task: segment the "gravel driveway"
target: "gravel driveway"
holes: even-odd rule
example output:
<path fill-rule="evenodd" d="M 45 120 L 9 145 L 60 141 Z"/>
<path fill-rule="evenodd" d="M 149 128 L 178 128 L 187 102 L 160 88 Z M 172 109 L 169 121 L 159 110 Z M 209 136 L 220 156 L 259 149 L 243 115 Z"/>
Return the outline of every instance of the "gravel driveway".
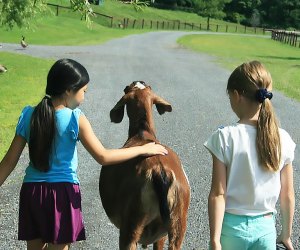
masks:
<path fill-rule="evenodd" d="M 122 95 L 125 86 L 135 80 L 142 80 L 150 84 L 156 93 L 171 103 L 174 111 L 160 116 L 154 107 L 157 137 L 163 144 L 167 144 L 179 154 L 190 181 L 192 195 L 186 236 L 183 250 L 193 250 L 207 249 L 209 234 L 207 210 L 207 198 L 210 186 L 211 164 L 211 157 L 202 145 L 207 138 L 218 126 L 229 124 L 237 120 L 230 107 L 228 98 L 225 91 L 227 79 L 230 73 L 216 64 L 213 57 L 203 54 L 198 54 L 182 48 L 176 44 L 176 39 L 187 33 L 181 32 L 154 32 L 141 35 L 133 35 L 120 39 L 113 40 L 102 45 L 70 47 L 64 46 L 30 46 L 25 50 L 20 50 L 19 45 L 9 44 L 3 44 L 2 50 L 31 55 L 36 57 L 51 58 L 55 59 L 66 57 L 75 59 L 85 65 L 89 72 L 91 80 L 85 101 L 81 107 L 93 126 L 95 132 L 105 146 L 111 148 L 120 148 L 127 138 L 128 125 L 127 116 L 121 124 L 111 124 L 109 117 L 109 112 Z M 98 180 L 101 167 L 91 157 L 79 144 L 79 176 L 81 183 L 83 206 L 83 211 L 87 233 L 87 241 L 73 245 L 72 249 L 101 249 L 105 250 L 118 249 L 118 231 L 109 221 L 103 210 L 98 192 Z M 0 249 L 25 249 L 25 244 L 16 240 L 17 234 L 18 210 L 18 197 L 24 170 L 24 166 L 28 159 L 27 153 L 24 153 L 17 167 L 0 190 Z M 282 125 L 291 135 L 298 146 L 296 150 L 295 169 L 296 212 L 295 217 L 293 242 L 297 244 L 296 249 L 300 249 L 299 243 L 300 227 L 300 172 L 300 132 L 299 128 L 300 116 L 300 103 L 275 92 L 273 102 Z"/>

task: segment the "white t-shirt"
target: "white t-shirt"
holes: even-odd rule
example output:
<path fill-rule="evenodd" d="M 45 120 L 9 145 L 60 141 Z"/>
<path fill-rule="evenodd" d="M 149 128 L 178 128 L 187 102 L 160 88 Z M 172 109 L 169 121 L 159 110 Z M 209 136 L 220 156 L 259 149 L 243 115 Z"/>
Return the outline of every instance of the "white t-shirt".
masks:
<path fill-rule="evenodd" d="M 295 144 L 288 133 L 282 129 L 279 130 L 281 139 L 282 153 L 280 167 L 280 171 L 274 172 L 266 170 L 259 162 L 256 147 L 256 137 L 257 131 L 255 126 L 236 123 L 234 125 L 221 128 L 214 132 L 204 144 L 205 147 L 227 167 L 227 179 L 226 204 L 225 211 L 232 214 L 254 216 L 264 214 L 270 212 L 276 213 L 275 205 L 279 196 L 281 187 L 280 176 L 280 172 L 284 166 L 292 162 L 294 158 Z"/>

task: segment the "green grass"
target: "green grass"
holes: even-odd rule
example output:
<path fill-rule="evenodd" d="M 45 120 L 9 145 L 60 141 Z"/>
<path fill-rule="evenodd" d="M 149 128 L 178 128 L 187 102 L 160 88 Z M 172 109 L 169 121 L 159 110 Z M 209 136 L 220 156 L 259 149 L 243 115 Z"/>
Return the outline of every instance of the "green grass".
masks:
<path fill-rule="evenodd" d="M 141 30 L 133 30 L 113 29 L 102 26 L 96 23 L 93 23 L 92 29 L 88 29 L 85 22 L 80 20 L 69 17 L 62 17 L 48 16 L 38 20 L 30 29 L 14 27 L 13 30 L 8 30 L 4 28 L 0 28 L 0 42 L 13 43 L 19 43 L 23 34 L 26 38 L 26 41 L 30 44 L 57 45 L 84 45 L 99 44 L 114 38 L 118 38 L 136 33 L 141 33 Z"/>
<path fill-rule="evenodd" d="M 0 52 L 1 63 L 8 68 L 8 72 L 0 74 L 0 122 L 0 159 L 2 158 L 7 150 L 14 135 L 17 122 L 22 109 L 26 105 L 36 105 L 44 94 L 46 83 L 46 77 L 49 69 L 53 63 L 53 61 L 34 58 L 28 56 L 12 54 L 13 53 Z"/>
<path fill-rule="evenodd" d="M 150 21 L 153 21 L 152 29 L 156 29 L 157 21 L 161 22 L 159 26 L 162 30 L 162 23 L 164 20 L 164 29 L 173 29 L 173 21 L 180 21 L 180 29 L 192 30 L 191 26 L 185 26 L 184 23 L 194 24 L 193 30 L 199 30 L 201 23 L 201 30 L 206 29 L 207 25 L 207 18 L 202 17 L 194 13 L 189 13 L 181 11 L 169 10 L 165 10 L 149 7 L 145 8 L 144 11 L 135 11 L 132 5 L 123 3 L 116 0 L 105 0 L 103 6 L 92 5 L 94 11 L 103 14 L 113 17 L 113 27 L 117 28 L 119 23 L 122 23 L 125 17 L 129 19 L 128 28 L 133 28 L 133 21 L 136 20 L 135 28 L 142 29 L 142 21 L 144 18 L 144 26 L 146 29 L 150 29 Z M 228 25 L 228 32 L 235 32 L 244 33 L 245 31 L 244 26 L 231 23 L 211 18 L 210 25 L 211 23 L 210 29 L 216 32 L 218 24 L 218 32 L 226 32 L 226 25 Z M 98 16 L 97 18 L 93 18 L 94 22 L 106 26 L 110 26 L 110 19 Z M 69 7 L 69 0 L 50 0 L 49 3 L 56 4 Z M 74 16 L 74 13 L 59 8 L 59 15 L 70 16 Z M 248 28 L 246 33 L 253 33 L 255 32 L 254 28 Z M 257 29 L 258 33 L 262 34 L 262 29 Z M 179 28 L 177 22 L 175 24 L 175 29 Z"/>
<path fill-rule="evenodd" d="M 273 87 L 290 97 L 300 101 L 300 49 L 298 48 L 269 39 L 257 37 L 252 37 L 228 35 L 189 35 L 179 39 L 178 43 L 187 48 L 189 48 L 195 51 L 207 53 L 216 56 L 218 62 L 223 66 L 231 70 L 246 61 L 257 60 L 262 62 L 271 73 L 273 80 Z"/>
<path fill-rule="evenodd" d="M 136 12 L 132 6 L 115 0 L 105 0 L 103 7 L 93 5 L 94 11 L 114 17 L 113 28 L 110 28 L 110 19 L 102 17 L 93 18 L 92 29 L 87 29 L 86 23 L 80 20 L 81 18 L 79 14 L 66 9 L 60 9 L 58 18 L 55 15 L 55 8 L 50 7 L 51 11 L 46 13 L 41 17 L 35 19 L 30 28 L 22 28 L 14 27 L 13 30 L 8 30 L 4 27 L 0 27 L 0 42 L 15 43 L 19 43 L 22 34 L 26 37 L 26 41 L 30 44 L 59 45 L 84 45 L 99 44 L 114 38 L 119 38 L 127 35 L 151 31 L 150 26 L 150 20 L 154 21 L 152 30 L 156 30 L 156 21 L 160 22 L 165 21 L 165 28 L 167 28 L 167 20 L 170 24 L 169 29 L 173 29 L 173 20 L 181 20 L 180 30 L 184 28 L 184 22 L 191 23 L 198 25 L 202 24 L 202 29 L 206 29 L 206 19 L 195 14 L 181 11 L 163 10 L 149 7 L 141 12 Z M 225 25 L 229 25 L 228 32 L 235 32 L 236 27 L 238 27 L 238 32 L 244 32 L 244 27 L 235 24 L 231 24 L 220 20 L 211 19 L 211 30 L 216 31 L 216 25 L 219 25 L 219 31 L 225 31 Z M 130 18 L 128 29 L 119 29 L 117 25 L 125 19 L 123 18 Z M 69 0 L 52 0 L 48 3 L 58 4 L 64 6 L 69 6 Z M 145 20 L 146 29 L 141 29 L 142 18 Z M 135 29 L 132 29 L 134 19 L 137 19 Z M 255 30 L 247 30 L 247 33 L 253 33 Z M 162 27 L 162 23 L 160 23 L 160 30 Z M 177 29 L 178 23 L 175 24 Z M 186 26 L 190 29 L 192 27 Z"/>

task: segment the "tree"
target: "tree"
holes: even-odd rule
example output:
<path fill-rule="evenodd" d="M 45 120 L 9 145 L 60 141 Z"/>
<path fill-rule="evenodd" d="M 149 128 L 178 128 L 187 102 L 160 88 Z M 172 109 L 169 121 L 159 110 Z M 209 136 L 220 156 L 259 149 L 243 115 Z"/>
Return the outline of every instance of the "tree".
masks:
<path fill-rule="evenodd" d="M 42 13 L 48 9 L 46 4 L 46 0 L 0 0 L 0 21 L 2 26 L 6 26 L 12 29 L 16 24 L 18 27 L 29 26 L 30 21 L 34 19 L 38 15 Z M 88 25 L 91 21 L 90 18 L 93 14 L 93 11 L 88 0 L 70 0 L 70 3 L 73 10 L 81 13 L 83 19 L 87 20 Z"/>
<path fill-rule="evenodd" d="M 225 13 L 223 11 L 225 4 L 231 1 L 232 0 L 196 0 L 195 4 L 195 8 L 197 11 L 198 15 L 200 15 L 206 17 L 207 17 L 207 30 L 211 29 L 210 28 L 210 18 L 217 18 L 222 19 L 225 15 Z"/>
<path fill-rule="evenodd" d="M 291 0 L 273 0 L 272 4 L 270 5 L 268 0 L 262 0 L 262 4 L 260 10 L 261 11 L 263 20 L 265 24 L 273 28 L 291 28 L 300 29 L 300 3 L 299 1 Z"/>
<path fill-rule="evenodd" d="M 261 4 L 261 0 L 233 0 L 229 3 L 226 3 L 224 10 L 226 13 L 226 20 L 244 24 L 247 25 L 251 24 L 252 26 L 256 26 L 260 24 L 260 15 L 259 8 Z"/>

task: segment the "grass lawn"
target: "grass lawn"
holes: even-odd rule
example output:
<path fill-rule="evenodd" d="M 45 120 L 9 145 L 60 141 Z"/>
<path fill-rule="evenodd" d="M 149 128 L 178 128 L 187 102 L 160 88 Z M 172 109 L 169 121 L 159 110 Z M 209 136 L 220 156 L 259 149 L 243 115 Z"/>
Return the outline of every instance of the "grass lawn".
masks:
<path fill-rule="evenodd" d="M 14 27 L 13 30 L 8 30 L 0 26 L 0 42 L 13 43 L 19 43 L 23 34 L 26 38 L 26 42 L 30 44 L 57 45 L 89 45 L 102 43 L 114 38 L 120 38 L 132 34 L 146 32 L 141 30 L 113 29 L 102 26 L 93 22 L 92 29 L 88 29 L 85 22 L 80 20 L 69 17 L 56 17 L 52 15 L 40 19 L 35 22 L 30 29 Z"/>
<path fill-rule="evenodd" d="M 50 67 L 53 63 L 53 61 L 41 59 L 37 59 L 32 57 L 3 52 L 0 53 L 1 63 L 8 67 L 9 71 L 0 75 L 0 122 L 0 160 L 4 155 L 4 154 L 8 149 L 15 132 L 15 127 L 22 108 L 26 105 L 36 105 L 44 94 L 46 83 L 46 77 Z"/>
<path fill-rule="evenodd" d="M 195 13 L 189 13 L 181 11 L 170 10 L 166 10 L 149 7 L 146 8 L 142 11 L 136 11 L 132 5 L 128 4 L 115 0 L 104 0 L 104 4 L 99 6 L 97 5 L 91 5 L 94 11 L 105 15 L 112 16 L 117 19 L 129 18 L 130 19 L 138 19 L 142 20 L 143 19 L 156 21 L 159 20 L 171 21 L 176 20 L 181 20 L 184 22 L 205 23 L 207 19 L 198 15 Z M 48 3 L 56 4 L 63 6 L 70 6 L 70 0 L 49 0 Z M 212 17 L 211 22 L 213 24 L 231 24 L 221 20 L 213 19 Z"/>
<path fill-rule="evenodd" d="M 288 96 L 297 100 L 300 101 L 300 49 L 280 42 L 265 38 L 228 35 L 189 35 L 179 39 L 177 42 L 185 47 L 196 51 L 205 53 L 216 56 L 218 62 L 223 66 L 231 70 L 246 61 L 257 60 L 262 62 L 270 72 L 272 76 L 274 84 L 274 88 L 282 92 Z"/>

